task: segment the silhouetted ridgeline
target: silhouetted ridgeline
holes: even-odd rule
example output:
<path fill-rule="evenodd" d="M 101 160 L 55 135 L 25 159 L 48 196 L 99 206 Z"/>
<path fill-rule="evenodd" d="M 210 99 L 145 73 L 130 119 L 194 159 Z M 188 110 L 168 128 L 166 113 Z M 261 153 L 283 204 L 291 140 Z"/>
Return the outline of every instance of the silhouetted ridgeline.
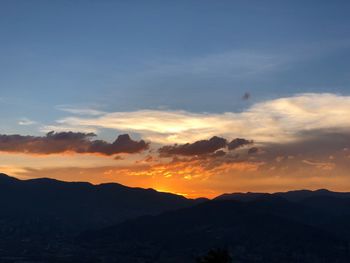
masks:
<path fill-rule="evenodd" d="M 38 220 L 42 218 L 59 221 L 74 229 L 83 230 L 86 228 L 107 226 L 113 224 L 118 223 L 126 219 L 149 214 L 156 214 L 171 209 L 181 208 L 195 204 L 196 200 L 187 199 L 182 196 L 166 193 L 158 192 L 152 189 L 132 188 L 115 183 L 93 185 L 89 183 L 73 182 L 64 182 L 52 179 L 45 178 L 28 180 L 19 180 L 0 173 L 0 192 L 1 216 L 21 216 Z"/>
<path fill-rule="evenodd" d="M 190 200 L 180 196 L 157 192 L 153 190 L 127 187 L 117 184 L 104 184 L 95 186 L 88 183 L 70 183 L 47 179 L 39 179 L 22 181 L 2 174 L 0 178 L 0 262 L 122 262 L 188 263 L 195 262 L 199 255 L 204 255 L 212 248 L 222 248 L 228 251 L 234 262 L 320 262 L 350 262 L 349 250 L 350 232 L 350 194 L 330 192 L 326 190 L 313 191 L 299 191 L 271 194 L 228 194 L 220 196 L 213 201 L 199 200 Z"/>

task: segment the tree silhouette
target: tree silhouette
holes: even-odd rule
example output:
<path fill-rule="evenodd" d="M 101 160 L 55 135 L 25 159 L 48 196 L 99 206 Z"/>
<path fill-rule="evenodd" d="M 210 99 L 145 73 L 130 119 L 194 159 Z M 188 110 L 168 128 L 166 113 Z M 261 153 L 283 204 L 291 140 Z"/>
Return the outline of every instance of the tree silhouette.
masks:
<path fill-rule="evenodd" d="M 232 263 L 232 259 L 229 253 L 226 249 L 211 249 L 207 254 L 207 255 L 197 258 L 196 261 L 198 263 Z"/>

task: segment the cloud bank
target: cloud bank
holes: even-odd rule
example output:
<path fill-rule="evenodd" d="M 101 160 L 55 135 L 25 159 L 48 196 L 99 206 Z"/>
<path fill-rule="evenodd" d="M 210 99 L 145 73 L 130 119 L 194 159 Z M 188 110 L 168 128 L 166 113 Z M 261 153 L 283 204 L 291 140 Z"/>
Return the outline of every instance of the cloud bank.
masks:
<path fill-rule="evenodd" d="M 200 155 L 212 153 L 222 148 L 226 147 L 227 143 L 226 139 L 215 136 L 208 140 L 203 140 L 197 141 L 193 143 L 188 143 L 181 145 L 166 146 L 162 147 L 158 150 L 160 154 L 161 155 L 165 156 L 170 155 L 182 155 L 187 156 L 196 155 Z"/>
<path fill-rule="evenodd" d="M 214 156 L 221 156 L 225 155 L 225 152 L 219 149 L 227 148 L 231 151 L 246 145 L 254 143 L 253 142 L 242 138 L 237 138 L 229 142 L 225 139 L 217 136 L 215 136 L 208 140 L 201 140 L 191 143 L 181 144 L 179 145 L 177 144 L 169 146 L 169 145 L 161 147 L 158 151 L 161 156 L 166 156 L 177 155 L 190 156 L 211 154 L 214 153 Z"/>
<path fill-rule="evenodd" d="M 86 130 L 113 129 L 121 131 L 138 133 L 145 139 L 162 144 L 177 143 L 185 143 L 202 140 L 216 136 L 227 138 L 251 138 L 260 143 L 280 142 L 285 143 L 300 139 L 303 133 L 314 130 L 350 130 L 350 119 L 348 115 L 350 111 L 350 97 L 327 93 L 308 93 L 289 97 L 270 100 L 254 104 L 249 108 L 241 112 L 209 113 L 195 113 L 184 111 L 142 110 L 129 112 L 122 112 L 102 113 L 97 116 L 85 116 L 73 115 L 59 120 L 53 125 L 45 126 L 43 130 L 53 129 L 58 130 Z"/>
<path fill-rule="evenodd" d="M 96 135 L 92 133 L 70 132 L 58 132 L 60 133 L 50 132 L 41 137 L 37 136 L 7 135 L 0 135 L 0 151 L 4 152 L 36 154 L 54 154 L 67 152 L 80 153 L 93 153 L 105 155 L 112 155 L 122 153 L 138 153 L 148 148 L 148 143 L 142 140 L 138 141 L 132 140 L 128 134 L 120 135 L 118 137 L 112 144 L 102 140 L 92 140 Z"/>

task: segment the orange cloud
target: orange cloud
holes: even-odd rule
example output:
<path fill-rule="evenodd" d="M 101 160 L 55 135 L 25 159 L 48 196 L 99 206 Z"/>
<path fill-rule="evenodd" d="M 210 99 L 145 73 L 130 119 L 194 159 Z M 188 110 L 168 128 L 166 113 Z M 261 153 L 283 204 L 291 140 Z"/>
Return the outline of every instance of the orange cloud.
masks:
<path fill-rule="evenodd" d="M 22 179 L 27 178 L 48 177 L 68 181 L 88 181 L 96 184 L 100 183 L 115 182 L 134 187 L 153 188 L 157 190 L 183 194 L 189 197 L 214 197 L 225 192 L 238 192 L 255 191 L 272 192 L 306 188 L 310 189 L 327 188 L 334 190 L 343 191 L 350 188 L 350 181 L 348 175 L 349 170 L 346 163 L 348 159 L 344 156 L 343 165 L 339 164 L 332 169 L 322 169 L 329 166 L 320 165 L 319 161 L 316 166 L 304 163 L 298 156 L 292 159 L 286 157 L 278 162 L 269 163 L 260 160 L 230 161 L 223 159 L 219 160 L 194 158 L 181 160 L 177 159 L 168 161 L 156 161 L 145 163 L 131 164 L 120 167 L 115 166 L 93 167 L 70 167 L 33 169 L 12 167 L 3 167 L 4 171 L 10 174 L 14 174 Z"/>
<path fill-rule="evenodd" d="M 307 160 L 303 160 L 302 162 L 308 165 L 314 166 L 315 167 L 319 169 L 326 170 L 333 170 L 335 167 L 336 166 L 335 163 L 327 162 L 316 162 Z"/>

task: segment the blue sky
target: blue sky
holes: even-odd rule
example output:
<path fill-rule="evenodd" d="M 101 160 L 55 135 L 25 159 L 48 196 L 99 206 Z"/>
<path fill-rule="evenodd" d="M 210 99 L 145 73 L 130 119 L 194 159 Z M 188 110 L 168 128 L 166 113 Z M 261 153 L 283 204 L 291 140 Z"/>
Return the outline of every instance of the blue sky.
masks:
<path fill-rule="evenodd" d="M 350 93 L 350 20 L 349 15 L 350 5 L 349 1 L 1 1 L 0 16 L 0 77 L 1 100 L 0 113 L 5 131 L 22 132 L 36 128 L 17 126 L 18 119 L 26 118 L 47 124 L 65 114 L 56 108 L 61 104 L 77 107 L 90 107 L 110 111 L 130 111 L 144 109 L 157 109 L 184 110 L 192 112 L 213 112 L 240 111 L 256 102 L 306 92 L 328 92 L 346 95 Z M 242 102 L 241 97 L 246 92 L 252 93 L 251 100 Z"/>
<path fill-rule="evenodd" d="M 244 191 L 273 191 L 326 188 L 343 191 L 349 189 L 350 129 L 350 1 L 331 0 L 221 1 L 190 0 L 182 1 L 137 1 L 77 0 L 73 1 L 1 0 L 0 6 L 0 171 L 22 178 L 49 177 L 70 181 L 117 182 L 129 185 L 187 194 L 191 196 L 213 196 L 223 192 Z M 228 146 L 237 142 L 244 143 L 233 149 Z M 95 132 L 96 138 L 79 132 Z M 125 133 L 131 134 L 122 136 L 114 143 L 116 137 Z M 245 93 L 250 94 L 248 99 L 242 98 Z M 58 132 L 44 135 L 51 130 Z"/>

